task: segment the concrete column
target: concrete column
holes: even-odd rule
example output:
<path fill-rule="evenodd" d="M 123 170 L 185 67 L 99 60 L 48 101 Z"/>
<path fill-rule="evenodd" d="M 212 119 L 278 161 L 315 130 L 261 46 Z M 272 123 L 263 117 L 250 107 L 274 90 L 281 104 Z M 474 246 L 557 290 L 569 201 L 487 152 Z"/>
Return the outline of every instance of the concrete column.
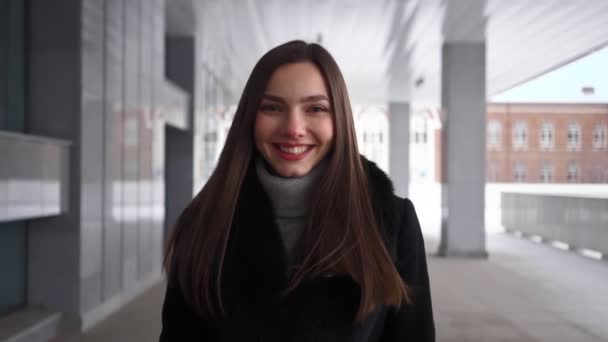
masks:
<path fill-rule="evenodd" d="M 195 64 L 195 40 L 193 36 L 167 36 L 166 41 L 166 77 L 189 95 L 188 118 L 188 130 L 183 130 L 168 126 L 166 128 L 166 138 L 165 195 L 165 236 L 169 231 L 182 211 L 193 198 L 194 180 L 194 114 Z"/>
<path fill-rule="evenodd" d="M 485 159 L 485 127 L 486 113 L 485 85 L 486 73 L 485 42 L 445 42 L 442 48 L 442 106 L 444 111 L 442 141 L 442 213 L 441 242 L 439 248 L 439 255 L 446 256 L 486 257 L 484 217 Z"/>
<path fill-rule="evenodd" d="M 193 158 L 194 150 L 192 134 L 167 125 L 165 129 L 165 149 L 166 153 L 165 176 L 165 238 L 183 210 L 193 198 L 192 193 L 193 185 Z"/>
<path fill-rule="evenodd" d="M 190 95 L 188 113 L 188 126 L 192 132 L 194 129 L 193 121 L 194 109 L 194 92 L 196 84 L 195 55 L 196 44 L 194 36 L 167 36 L 165 41 L 166 53 L 165 68 L 166 78 L 178 86 Z"/>
<path fill-rule="evenodd" d="M 389 173 L 395 189 L 395 193 L 401 197 L 407 197 L 409 190 L 409 163 L 410 123 L 410 104 L 407 102 L 391 102 L 388 109 L 389 117 Z"/>

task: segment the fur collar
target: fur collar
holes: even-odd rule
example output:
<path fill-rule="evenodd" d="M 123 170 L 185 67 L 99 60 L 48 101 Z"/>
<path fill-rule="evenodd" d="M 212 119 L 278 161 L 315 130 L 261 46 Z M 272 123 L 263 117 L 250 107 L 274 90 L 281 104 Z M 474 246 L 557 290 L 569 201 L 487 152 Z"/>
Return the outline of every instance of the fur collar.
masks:
<path fill-rule="evenodd" d="M 270 201 L 257 179 L 255 168 L 250 166 L 241 191 L 226 255 L 222 287 L 224 296 L 224 304 L 233 317 L 263 317 L 269 315 L 291 315 L 295 314 L 328 315 L 327 319 L 340 319 L 350 322 L 359 304 L 359 287 L 351 278 L 337 277 L 320 279 L 303 284 L 290 296 L 289 305 L 281 302 L 280 293 L 287 286 L 286 259 L 279 231 L 274 222 Z M 395 256 L 394 236 L 395 218 L 393 186 L 387 175 L 375 164 L 362 157 L 364 168 L 368 176 L 374 211 L 385 232 L 385 237 L 391 256 Z M 299 319 L 291 321 L 309 321 Z"/>

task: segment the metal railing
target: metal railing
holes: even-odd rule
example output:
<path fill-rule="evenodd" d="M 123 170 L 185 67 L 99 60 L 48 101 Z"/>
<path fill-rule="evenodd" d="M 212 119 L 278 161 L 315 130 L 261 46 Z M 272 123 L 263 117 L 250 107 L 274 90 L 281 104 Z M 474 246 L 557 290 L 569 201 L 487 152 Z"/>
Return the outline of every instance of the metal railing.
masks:
<path fill-rule="evenodd" d="M 605 259 L 608 254 L 608 196 L 595 196 L 551 194 L 511 193 L 503 192 L 502 197 L 502 223 L 505 229 L 512 232 L 517 231 L 527 235 L 538 236 L 544 240 L 562 242 L 568 244 L 569 249 L 576 250 L 588 249 L 602 253 Z"/>

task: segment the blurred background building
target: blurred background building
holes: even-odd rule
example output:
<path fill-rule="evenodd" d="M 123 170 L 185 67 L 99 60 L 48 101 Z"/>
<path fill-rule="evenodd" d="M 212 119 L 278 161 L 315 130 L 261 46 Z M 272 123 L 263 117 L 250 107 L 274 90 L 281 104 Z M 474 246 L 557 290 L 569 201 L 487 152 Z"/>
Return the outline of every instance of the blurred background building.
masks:
<path fill-rule="evenodd" d="M 607 142 L 608 114 L 608 105 L 580 104 L 569 105 L 565 104 L 494 104 L 488 108 L 487 129 L 487 182 L 531 182 L 554 183 L 608 183 L 608 146 Z"/>
<path fill-rule="evenodd" d="M 175 219 L 213 171 L 245 82 L 255 62 L 269 49 L 294 38 L 321 43 L 333 54 L 345 75 L 353 107 L 360 151 L 389 173 L 399 195 L 411 197 L 418 211 L 427 243 L 439 341 L 607 341 L 608 275 L 608 233 L 608 4 L 605 0 L 539 1 L 463 0 L 301 1 L 297 0 L 0 0 L 0 341 L 143 341 L 157 338 L 164 280 L 161 268 L 164 241 Z"/>
<path fill-rule="evenodd" d="M 608 183 L 608 104 L 508 103 L 492 103 L 487 106 L 486 129 L 486 179 L 488 183 L 508 183 L 512 182 L 537 183 Z M 410 146 L 412 160 L 410 182 L 439 181 L 441 170 L 434 156 L 440 156 L 441 129 L 432 115 L 432 111 L 429 109 L 413 114 L 411 121 Z M 360 143 L 362 153 L 374 160 L 381 161 L 388 157 L 388 147 L 381 143 L 388 131 L 385 114 L 377 113 L 372 119 L 362 118 L 359 131 L 363 132 Z M 386 162 L 379 162 L 387 170 Z"/>

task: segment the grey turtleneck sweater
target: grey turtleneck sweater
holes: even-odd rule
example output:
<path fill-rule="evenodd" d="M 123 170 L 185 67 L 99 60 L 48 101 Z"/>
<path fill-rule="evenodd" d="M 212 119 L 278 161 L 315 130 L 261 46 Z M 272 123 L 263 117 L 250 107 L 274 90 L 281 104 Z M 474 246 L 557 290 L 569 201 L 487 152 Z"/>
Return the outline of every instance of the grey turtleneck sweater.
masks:
<path fill-rule="evenodd" d="M 297 243 L 306 224 L 309 210 L 312 191 L 325 168 L 326 161 L 322 161 L 317 165 L 307 174 L 301 177 L 287 178 L 279 176 L 271 172 L 268 165 L 263 159 L 258 157 L 255 162 L 256 172 L 259 180 L 263 188 L 270 199 L 273 208 L 274 218 L 283 240 L 289 265 L 293 264 L 294 258 L 294 250 Z"/>

